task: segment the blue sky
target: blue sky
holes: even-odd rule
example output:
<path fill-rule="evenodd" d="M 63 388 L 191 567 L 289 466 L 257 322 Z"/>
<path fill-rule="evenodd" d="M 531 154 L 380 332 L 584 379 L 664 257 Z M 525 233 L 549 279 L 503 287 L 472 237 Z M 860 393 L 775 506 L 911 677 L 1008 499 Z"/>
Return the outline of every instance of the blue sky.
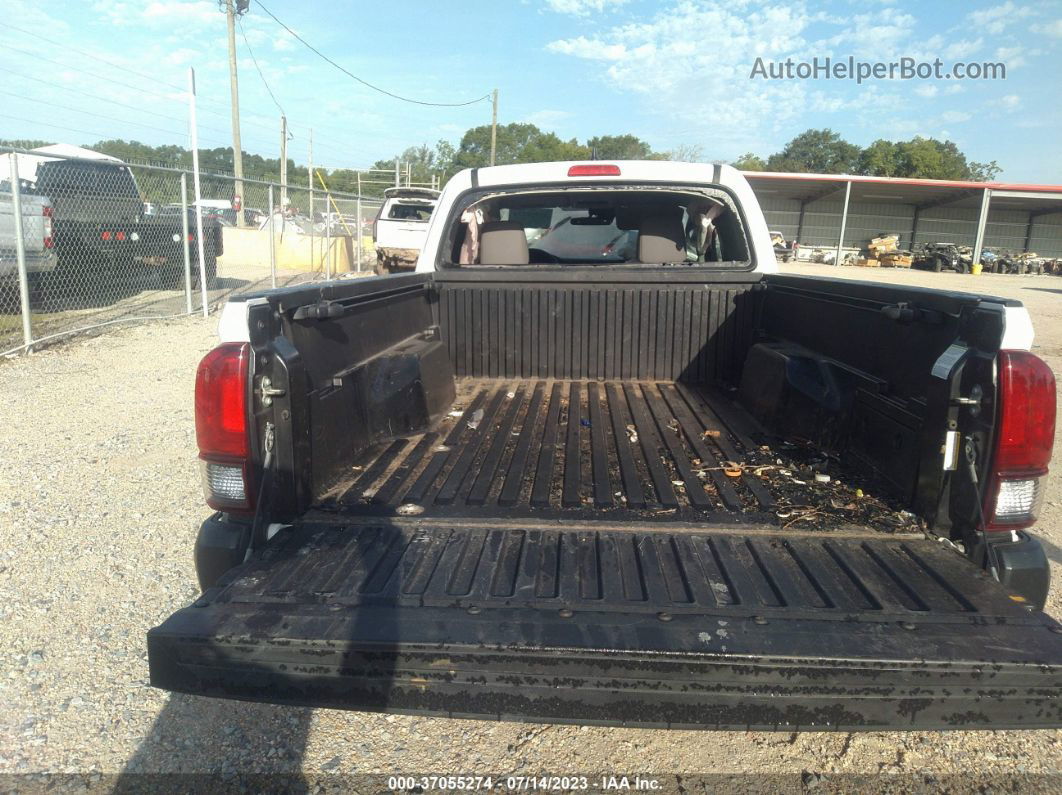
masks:
<path fill-rule="evenodd" d="M 918 134 L 954 140 L 974 161 L 998 160 L 1005 180 L 1062 183 L 1058 130 L 1062 124 L 1062 2 L 936 2 L 845 0 L 818 3 L 747 0 L 583 0 L 336 2 L 269 0 L 268 8 L 306 39 L 354 73 L 397 93 L 435 102 L 462 101 L 500 89 L 500 122 L 531 121 L 566 138 L 631 132 L 661 150 L 698 146 L 706 159 L 732 159 L 748 150 L 767 155 L 808 127 L 831 127 L 858 145 L 880 138 L 903 139 Z M 214 0 L 102 0 L 49 4 L 28 0 L 6 0 L 6 27 L 0 30 L 0 61 L 7 78 L 1 88 L 0 138 L 31 137 L 82 143 L 105 137 L 133 138 L 153 144 L 186 142 L 184 87 L 188 65 L 197 70 L 202 146 L 229 145 L 226 21 Z M 304 163 L 310 128 L 314 129 L 315 163 L 329 167 L 365 167 L 410 145 L 457 139 L 467 127 L 490 122 L 490 103 L 447 109 L 414 106 L 374 93 L 324 63 L 276 25 L 253 1 L 243 26 L 259 65 L 287 115 L 293 136 L 288 155 Z M 901 58 L 1004 62 L 1006 81 L 911 80 L 766 82 L 748 77 L 757 56 L 776 61 L 848 56 L 873 61 Z M 278 154 L 279 115 L 238 32 L 244 150 L 270 156 Z"/>

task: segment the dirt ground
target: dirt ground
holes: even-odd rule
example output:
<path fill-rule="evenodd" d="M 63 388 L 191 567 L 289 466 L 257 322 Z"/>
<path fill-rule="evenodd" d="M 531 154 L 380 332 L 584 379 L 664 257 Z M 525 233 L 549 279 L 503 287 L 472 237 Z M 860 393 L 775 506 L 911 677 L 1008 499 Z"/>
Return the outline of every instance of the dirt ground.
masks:
<path fill-rule="evenodd" d="M 147 686 L 145 631 L 197 596 L 191 553 L 197 526 L 207 513 L 201 501 L 192 412 L 195 363 L 212 345 L 216 319 L 185 318 L 116 330 L 97 338 L 77 340 L 0 365 L 0 512 L 6 521 L 0 568 L 0 774 L 92 774 L 87 783 L 105 789 L 121 773 L 211 773 L 229 779 L 247 773 L 292 774 L 295 782 L 352 773 L 422 774 L 637 773 L 661 776 L 672 790 L 707 789 L 682 782 L 689 774 L 732 774 L 738 789 L 857 789 L 851 775 L 907 774 L 902 788 L 1056 791 L 1062 786 L 1062 732 L 769 733 L 664 731 L 515 724 L 274 707 L 167 694 Z M 1062 374 L 1062 278 L 949 274 L 789 264 L 785 271 L 990 293 L 1024 300 L 1038 330 L 1035 351 Z M 1062 466 L 1055 467 L 1038 533 L 1045 540 L 1056 582 L 1062 582 Z M 1062 616 L 1062 586 L 1055 587 L 1047 610 Z M 877 788 L 897 779 L 874 778 L 857 786 Z M 11 788 L 24 788 L 31 778 L 5 780 Z"/>

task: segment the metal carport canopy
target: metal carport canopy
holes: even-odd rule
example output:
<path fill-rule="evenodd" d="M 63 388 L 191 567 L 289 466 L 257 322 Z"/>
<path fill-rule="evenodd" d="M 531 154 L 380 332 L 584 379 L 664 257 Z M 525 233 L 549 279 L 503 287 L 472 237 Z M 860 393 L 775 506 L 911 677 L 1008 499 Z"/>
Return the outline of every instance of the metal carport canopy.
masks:
<path fill-rule="evenodd" d="M 916 213 L 926 209 L 945 206 L 952 208 L 980 208 L 975 239 L 970 241 L 978 262 L 990 205 L 994 202 L 1008 210 L 1028 212 L 1030 224 L 1036 216 L 1062 212 L 1062 185 L 901 178 L 836 174 L 819 174 L 743 171 L 757 196 L 792 200 L 800 203 L 801 226 L 805 206 L 824 199 L 849 199 L 844 204 L 840 225 L 843 230 L 847 221 L 847 202 L 890 202 L 914 207 Z M 838 251 L 844 241 L 838 239 Z"/>

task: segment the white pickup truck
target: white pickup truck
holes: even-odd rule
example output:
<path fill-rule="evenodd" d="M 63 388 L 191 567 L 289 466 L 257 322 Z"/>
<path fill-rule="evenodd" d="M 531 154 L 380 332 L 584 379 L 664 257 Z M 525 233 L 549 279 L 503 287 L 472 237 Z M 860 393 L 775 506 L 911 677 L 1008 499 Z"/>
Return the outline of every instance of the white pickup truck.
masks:
<path fill-rule="evenodd" d="M 408 271 L 413 269 L 427 233 L 428 225 L 439 196 L 439 191 L 425 188 L 397 187 L 384 190 L 384 200 L 373 223 L 372 234 L 377 257 L 376 273 L 381 274 Z"/>
<path fill-rule="evenodd" d="M 48 198 L 25 192 L 21 196 L 22 233 L 27 275 L 31 295 L 38 293 L 44 277 L 54 270 L 57 262 L 53 233 L 52 201 Z M 17 239 L 13 198 L 9 182 L 0 183 L 0 294 L 15 296 L 17 302 L 18 288 Z M 6 309 L 10 309 L 10 301 L 3 300 Z"/>
<path fill-rule="evenodd" d="M 223 310 L 221 343 L 202 360 L 196 382 L 196 431 L 210 516 L 194 548 L 203 595 L 148 634 L 151 682 L 172 691 L 288 704 L 468 717 L 659 727 L 806 730 L 1062 727 L 1062 625 L 1042 612 L 1050 575 L 1045 551 L 1033 534 L 1054 438 L 1056 384 L 1049 368 L 1031 352 L 1030 318 L 1019 302 L 965 293 L 779 274 L 764 217 L 744 176 L 727 165 L 636 161 L 532 164 L 461 171 L 443 189 L 414 273 L 300 286 L 255 294 Z"/>

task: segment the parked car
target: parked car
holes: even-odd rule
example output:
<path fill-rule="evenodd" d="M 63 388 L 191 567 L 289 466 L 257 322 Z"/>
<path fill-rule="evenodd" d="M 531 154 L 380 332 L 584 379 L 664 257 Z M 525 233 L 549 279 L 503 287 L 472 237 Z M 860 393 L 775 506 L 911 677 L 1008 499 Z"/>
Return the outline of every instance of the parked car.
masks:
<path fill-rule="evenodd" d="M 281 704 L 483 718 L 682 728 L 818 730 L 1059 728 L 1062 720 L 1062 625 L 1043 613 L 1050 573 L 1043 547 L 1032 533 L 1045 487 L 1055 428 L 1055 380 L 1046 364 L 1029 351 L 1034 336 L 1028 312 L 1012 299 L 840 279 L 779 275 L 764 216 L 745 177 L 725 164 L 598 162 L 513 165 L 462 171 L 448 182 L 430 220 L 415 272 L 267 290 L 226 304 L 220 320 L 221 343 L 202 360 L 196 378 L 196 431 L 209 516 L 194 546 L 201 596 L 147 634 L 150 681 L 168 691 Z M 585 221 L 586 245 L 554 252 L 540 229 L 559 212 Z M 605 230 L 634 233 L 632 251 L 607 257 L 596 248 Z"/>
<path fill-rule="evenodd" d="M 55 269 L 57 260 L 54 243 L 53 208 L 49 198 L 32 195 L 21 196 L 22 235 L 28 285 L 31 297 L 39 295 L 43 281 Z M 0 182 L 0 297 L 0 311 L 11 311 L 17 309 L 19 300 L 16 219 L 10 181 Z"/>
<path fill-rule="evenodd" d="M 423 188 L 396 187 L 384 190 L 384 200 L 373 223 L 372 235 L 377 255 L 377 274 L 412 271 L 427 231 L 427 227 L 439 195 L 439 191 Z"/>

